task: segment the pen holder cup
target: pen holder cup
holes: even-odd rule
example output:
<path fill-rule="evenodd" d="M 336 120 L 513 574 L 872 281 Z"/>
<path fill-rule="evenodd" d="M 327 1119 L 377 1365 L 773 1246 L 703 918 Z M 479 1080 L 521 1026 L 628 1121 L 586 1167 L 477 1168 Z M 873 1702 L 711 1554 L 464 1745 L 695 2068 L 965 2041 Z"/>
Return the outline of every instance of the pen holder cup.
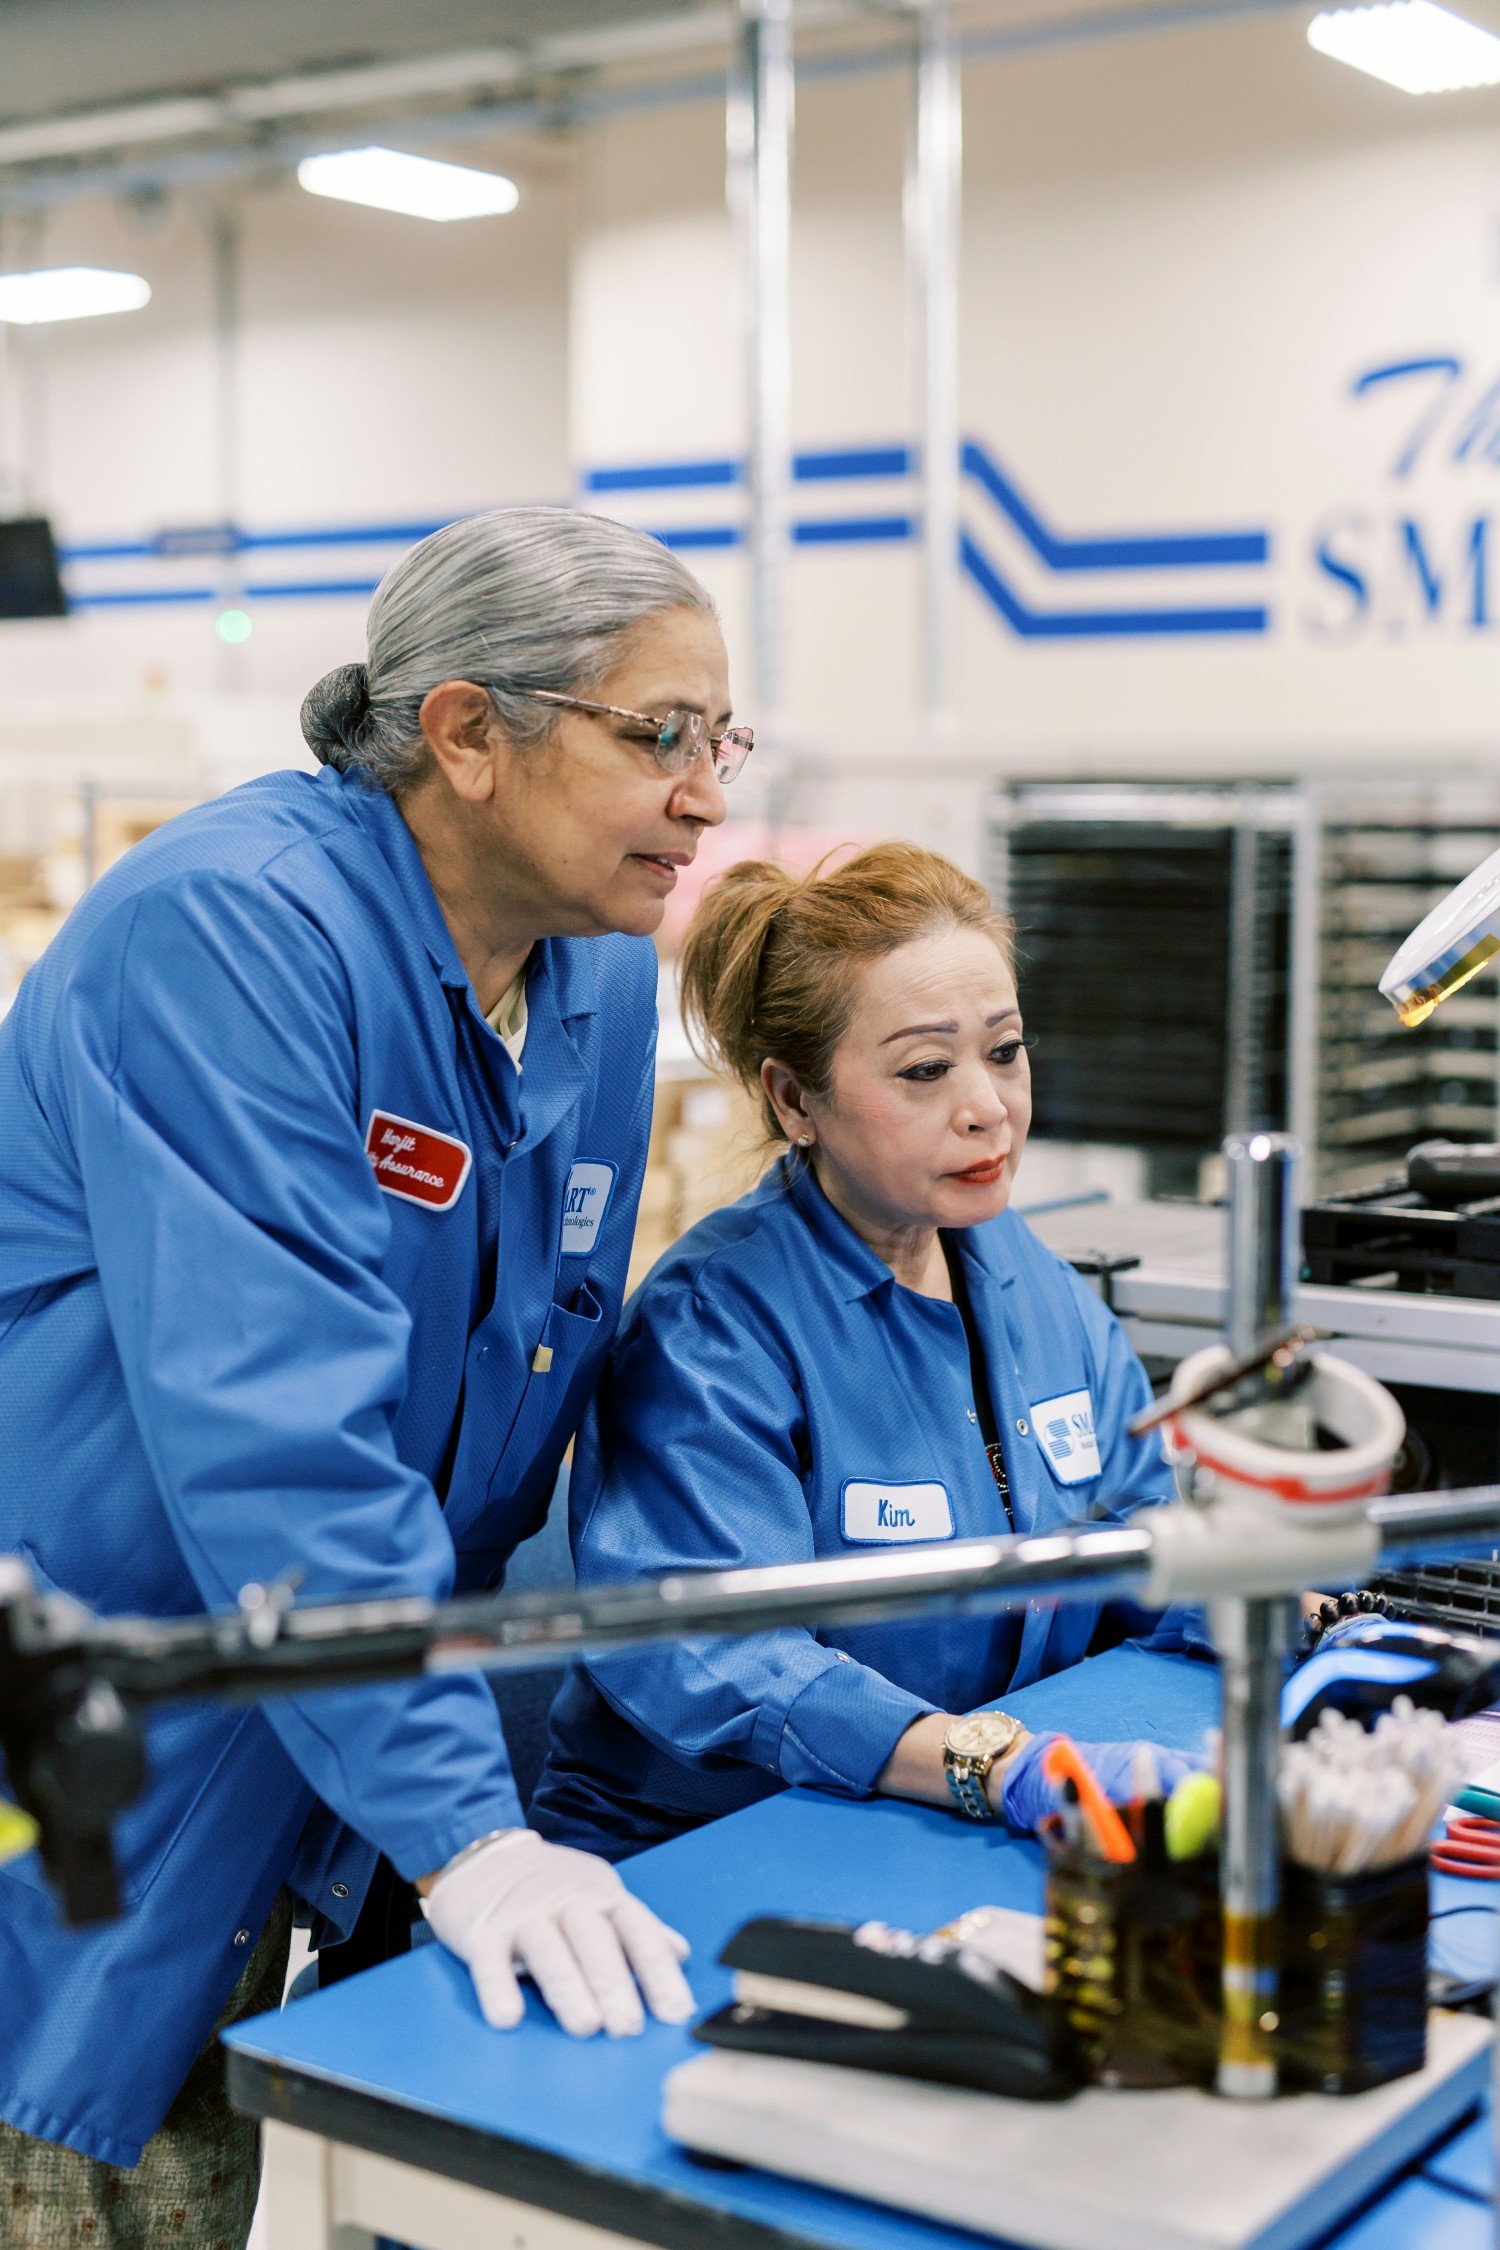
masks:
<path fill-rule="evenodd" d="M 1217 1854 L 1177 1863 L 1155 1857 L 1115 1865 L 1043 1828 L 1049 1854 L 1046 1888 L 1046 1932 L 1049 1987 L 1061 2012 L 1079 2069 L 1089 2081 L 1111 2087 L 1144 2088 L 1213 2083 L 1218 2053 L 1222 1938 Z"/>
<path fill-rule="evenodd" d="M 1277 2051 L 1283 2085 L 1335 2094 L 1356 2093 L 1419 2070 L 1425 2065 L 1427 2017 L 1428 1866 L 1426 1852 L 1393 1866 L 1348 1877 L 1312 1870 L 1290 1860 L 1284 1863 L 1283 1935 Z"/>

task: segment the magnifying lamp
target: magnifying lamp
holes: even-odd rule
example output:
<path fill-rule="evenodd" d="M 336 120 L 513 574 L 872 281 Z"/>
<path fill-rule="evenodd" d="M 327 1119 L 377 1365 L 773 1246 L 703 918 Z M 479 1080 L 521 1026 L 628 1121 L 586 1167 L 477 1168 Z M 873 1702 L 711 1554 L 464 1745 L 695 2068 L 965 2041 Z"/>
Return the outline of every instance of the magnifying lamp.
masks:
<path fill-rule="evenodd" d="M 1492 853 L 1430 912 L 1395 953 L 1379 981 L 1379 992 L 1392 1003 L 1402 1023 L 1410 1029 L 1422 1024 L 1442 1002 L 1470 981 L 1500 950 L 1500 852 Z"/>

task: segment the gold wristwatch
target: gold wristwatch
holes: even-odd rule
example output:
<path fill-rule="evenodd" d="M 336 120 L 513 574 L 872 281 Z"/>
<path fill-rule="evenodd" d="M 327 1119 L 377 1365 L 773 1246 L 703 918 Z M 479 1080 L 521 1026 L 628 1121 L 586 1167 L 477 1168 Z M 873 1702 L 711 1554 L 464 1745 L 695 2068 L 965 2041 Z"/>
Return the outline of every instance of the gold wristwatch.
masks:
<path fill-rule="evenodd" d="M 997 1711 L 982 1711 L 955 1718 L 946 1731 L 944 1742 L 944 1767 L 949 1788 L 958 1809 L 972 1820 L 989 1822 L 997 1818 L 985 1787 L 993 1768 L 1009 1759 L 1029 1737 L 1029 1731 L 1015 1716 Z"/>

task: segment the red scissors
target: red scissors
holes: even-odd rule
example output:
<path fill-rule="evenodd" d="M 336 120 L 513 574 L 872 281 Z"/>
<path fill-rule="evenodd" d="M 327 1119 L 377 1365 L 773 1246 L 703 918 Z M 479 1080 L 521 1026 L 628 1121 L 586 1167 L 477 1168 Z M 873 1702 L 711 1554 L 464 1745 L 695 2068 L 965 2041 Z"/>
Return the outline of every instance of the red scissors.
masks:
<path fill-rule="evenodd" d="M 1476 1815 L 1456 1813 L 1448 1817 L 1445 1837 L 1433 1847 L 1430 1858 L 1433 1868 L 1446 1874 L 1472 1879 L 1500 1881 L 1500 1822 Z"/>

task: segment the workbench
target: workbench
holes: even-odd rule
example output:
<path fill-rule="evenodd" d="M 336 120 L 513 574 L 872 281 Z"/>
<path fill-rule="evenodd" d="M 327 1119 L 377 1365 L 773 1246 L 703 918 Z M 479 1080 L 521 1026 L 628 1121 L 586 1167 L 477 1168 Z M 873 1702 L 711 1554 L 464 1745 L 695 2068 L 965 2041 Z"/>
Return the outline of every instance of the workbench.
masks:
<path fill-rule="evenodd" d="M 651 2025 L 639 2040 L 574 2042 L 556 2029 L 533 1994 L 521 2030 L 496 2034 L 481 2022 L 466 1969 L 434 1944 L 231 2032 L 230 2090 L 239 2107 L 264 2119 L 271 2250 L 367 2250 L 380 2236 L 424 2250 L 602 2250 L 621 2239 L 692 2250 L 971 2250 L 979 2237 L 761 2172 L 706 2168 L 666 2141 L 659 2124 L 663 2077 L 697 2049 L 685 2028 Z M 892 1799 L 860 1803 L 795 1789 L 629 1861 L 630 1887 L 691 1940 L 693 1989 L 705 2011 L 729 1998 L 730 1977 L 715 1961 L 727 1937 L 752 1914 L 784 1912 L 929 1929 L 982 1902 L 1040 1911 L 1044 1878 L 1037 1844 Z M 1059 1726 L 1083 1740 L 1137 1736 L 1195 1749 L 1218 1712 L 1218 1675 L 1210 1664 L 1121 1648 L 1005 1699 L 1032 1727 Z M 1410 2166 L 1326 2250 L 1493 2250 L 1488 2124 L 1472 2120 Z M 1492 1905 L 1496 1887 L 1437 1879 L 1441 1904 Z M 1488 1913 L 1460 1921 L 1480 1952 L 1493 1935 Z"/>
<path fill-rule="evenodd" d="M 1139 1264 L 1110 1278 L 1110 1299 L 1142 1359 L 1172 1363 L 1221 1339 L 1227 1310 L 1224 1211 L 1186 1203 L 1086 1200 L 1027 1210 L 1019 1206 L 1037 1235 L 1063 1257 L 1135 1257 Z M 1295 1294 L 1293 1316 L 1333 1339 L 1331 1348 L 1381 1382 L 1500 1395 L 1500 1301 L 1359 1287 L 1302 1285 Z"/>

